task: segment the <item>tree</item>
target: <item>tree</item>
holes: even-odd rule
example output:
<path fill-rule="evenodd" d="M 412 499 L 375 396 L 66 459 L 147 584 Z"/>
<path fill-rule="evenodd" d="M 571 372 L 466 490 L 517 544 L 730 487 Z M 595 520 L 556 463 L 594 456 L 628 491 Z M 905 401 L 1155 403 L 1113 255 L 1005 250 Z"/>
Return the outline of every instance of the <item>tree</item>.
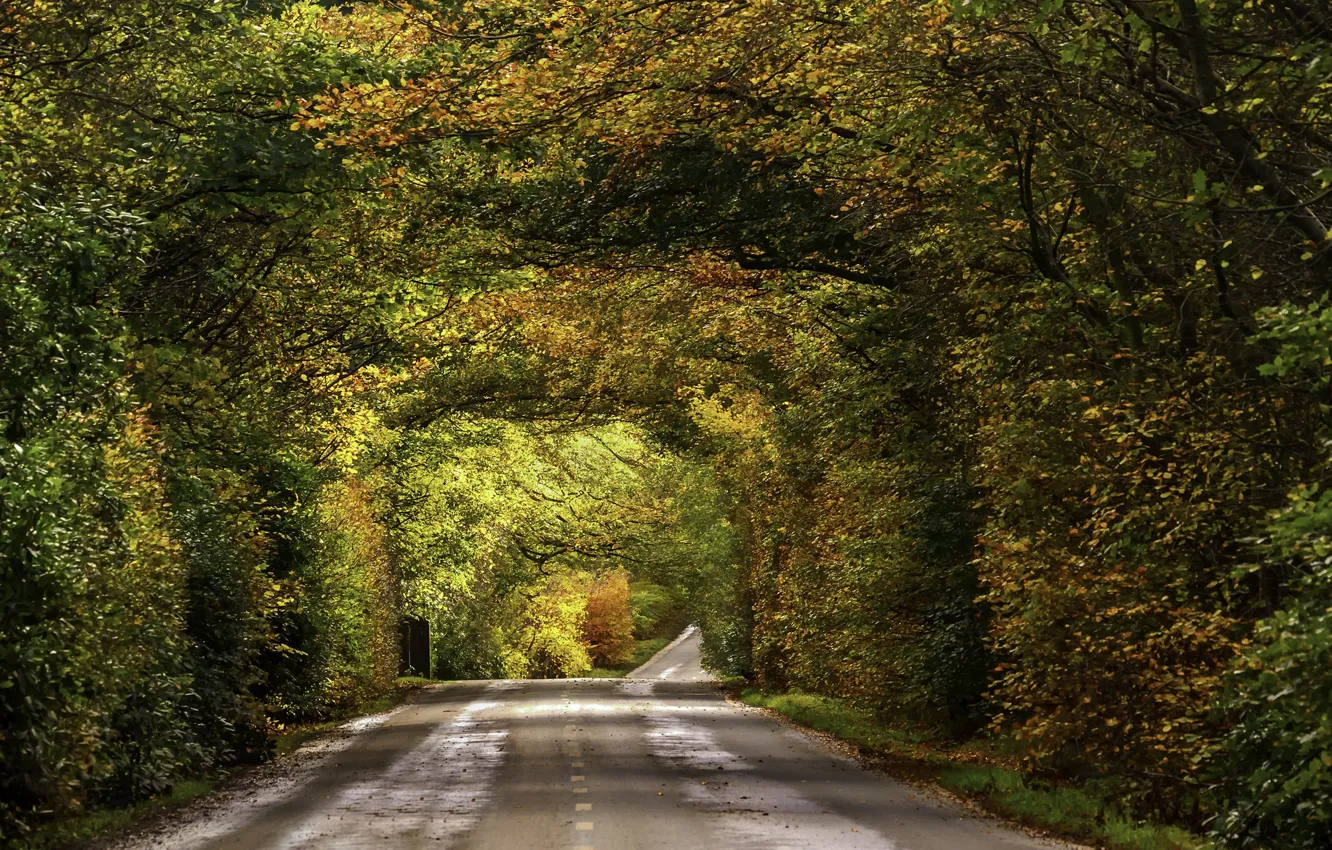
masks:
<path fill-rule="evenodd" d="M 635 647 L 628 575 L 618 571 L 600 577 L 589 587 L 586 604 L 586 619 L 583 624 L 583 639 L 594 664 L 606 668 L 619 667 L 629 660 Z"/>

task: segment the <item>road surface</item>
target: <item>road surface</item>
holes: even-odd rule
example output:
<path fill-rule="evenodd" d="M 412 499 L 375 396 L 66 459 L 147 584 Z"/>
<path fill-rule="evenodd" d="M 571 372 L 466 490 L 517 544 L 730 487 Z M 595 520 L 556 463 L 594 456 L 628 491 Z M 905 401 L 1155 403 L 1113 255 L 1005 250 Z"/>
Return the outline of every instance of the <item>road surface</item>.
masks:
<path fill-rule="evenodd" d="M 674 641 L 644 664 L 628 674 L 627 678 L 636 678 L 685 682 L 700 682 L 713 681 L 713 677 L 704 670 L 701 661 L 701 636 L 696 627 L 690 626 Z"/>
<path fill-rule="evenodd" d="M 428 690 L 414 703 L 364 723 L 366 727 L 312 760 L 297 776 L 240 792 L 181 827 L 140 840 L 142 848 L 205 848 L 209 850 L 342 850 L 452 848 L 463 850 L 774 850 L 803 847 L 842 850 L 1030 850 L 1053 845 L 996 825 L 862 768 L 811 738 L 755 711 L 729 705 L 698 664 L 698 634 L 690 634 L 635 672 L 634 679 L 467 682 Z"/>

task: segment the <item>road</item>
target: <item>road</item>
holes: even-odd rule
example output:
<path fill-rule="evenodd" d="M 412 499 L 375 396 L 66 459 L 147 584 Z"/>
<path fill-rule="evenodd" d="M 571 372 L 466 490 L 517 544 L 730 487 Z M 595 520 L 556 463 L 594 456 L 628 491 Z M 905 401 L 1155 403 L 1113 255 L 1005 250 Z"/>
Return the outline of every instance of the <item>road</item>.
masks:
<path fill-rule="evenodd" d="M 468 682 L 428 690 L 415 702 L 367 725 L 275 787 L 254 789 L 197 816 L 187 827 L 154 836 L 141 847 L 222 850 L 341 850 L 449 848 L 460 850 L 780 850 L 784 848 L 835 848 L 839 850 L 1030 850 L 1053 845 L 974 817 L 929 795 L 864 769 L 811 738 L 758 712 L 729 704 L 699 665 L 697 634 L 690 634 L 626 679 Z"/>
<path fill-rule="evenodd" d="M 713 681 L 713 677 L 703 668 L 701 657 L 701 636 L 696 627 L 690 626 L 674 641 L 644 664 L 628 674 L 627 678 L 636 678 L 656 680 L 667 680 L 679 682 L 700 682 Z"/>

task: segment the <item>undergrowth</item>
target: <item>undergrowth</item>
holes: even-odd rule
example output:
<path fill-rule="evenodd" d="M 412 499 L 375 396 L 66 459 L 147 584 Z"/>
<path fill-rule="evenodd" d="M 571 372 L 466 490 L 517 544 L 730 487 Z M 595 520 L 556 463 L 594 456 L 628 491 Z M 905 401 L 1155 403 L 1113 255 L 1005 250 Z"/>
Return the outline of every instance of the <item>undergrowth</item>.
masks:
<path fill-rule="evenodd" d="M 177 807 L 212 792 L 218 780 L 212 778 L 181 781 L 168 793 L 127 807 L 90 811 L 44 825 L 27 837 L 22 844 L 6 845 L 13 847 L 23 847 L 27 850 L 57 850 L 122 830 L 149 817 Z"/>

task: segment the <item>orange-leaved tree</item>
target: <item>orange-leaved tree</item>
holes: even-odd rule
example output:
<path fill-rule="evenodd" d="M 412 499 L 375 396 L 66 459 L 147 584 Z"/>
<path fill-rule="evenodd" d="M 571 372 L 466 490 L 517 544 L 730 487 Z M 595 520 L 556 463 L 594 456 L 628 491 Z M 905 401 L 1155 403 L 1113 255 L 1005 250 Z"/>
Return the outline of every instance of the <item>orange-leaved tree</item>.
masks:
<path fill-rule="evenodd" d="M 583 636 L 594 663 L 600 666 L 611 667 L 622 665 L 630 659 L 634 650 L 633 627 L 628 576 L 622 571 L 615 571 L 605 575 L 589 588 L 587 600 L 587 617 L 583 626 Z"/>

